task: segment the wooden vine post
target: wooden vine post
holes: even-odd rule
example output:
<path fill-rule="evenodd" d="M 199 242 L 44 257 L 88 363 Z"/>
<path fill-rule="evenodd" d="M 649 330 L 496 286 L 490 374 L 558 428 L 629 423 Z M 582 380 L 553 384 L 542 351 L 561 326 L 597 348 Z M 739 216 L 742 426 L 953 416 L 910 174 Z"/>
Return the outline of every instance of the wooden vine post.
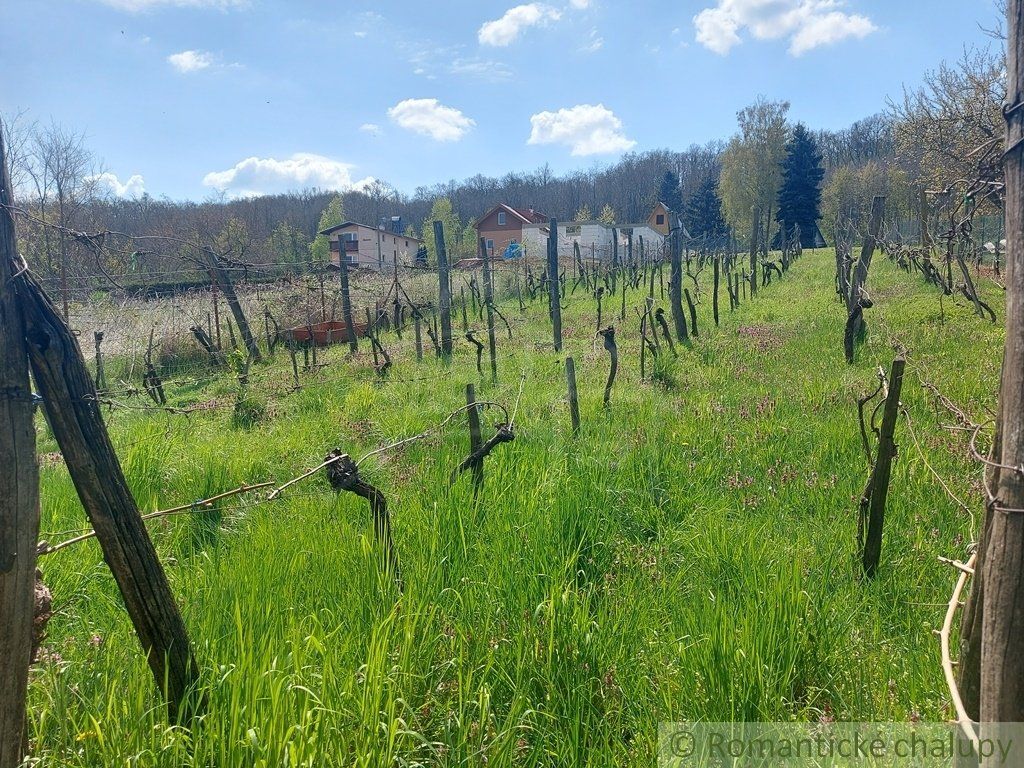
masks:
<path fill-rule="evenodd" d="M 437 267 L 439 283 L 440 331 L 441 338 L 440 347 L 442 356 L 446 361 L 451 359 L 453 349 L 451 319 L 451 287 L 449 275 L 449 268 L 444 238 L 443 225 L 441 221 L 436 220 L 432 223 L 435 239 L 435 248 L 437 256 Z"/>
<path fill-rule="evenodd" d="M 486 308 L 488 343 L 492 382 L 497 383 L 496 343 L 494 325 L 493 278 L 493 273 L 490 261 L 490 255 L 484 238 L 480 238 L 479 242 L 483 265 L 484 295 L 484 303 Z"/>
<path fill-rule="evenodd" d="M 21 269 L 17 255 L 13 216 L 6 206 L 14 204 L 7 166 L 3 136 L 0 131 L 0 768 L 13 768 L 22 764 L 25 749 L 26 693 L 33 643 L 34 592 L 39 516 L 39 476 L 23 318 L 19 310 L 12 276 Z"/>
<path fill-rule="evenodd" d="M 559 280 L 557 220 L 553 218 L 549 220 L 549 234 L 547 248 L 547 267 L 550 310 L 553 329 L 553 338 L 554 348 L 557 353 L 562 350 L 561 302 Z"/>
<path fill-rule="evenodd" d="M 580 426 L 580 417 L 578 397 L 575 369 L 574 357 L 568 356 L 565 361 L 568 401 L 573 435 L 578 434 Z"/>
<path fill-rule="evenodd" d="M 344 244 L 339 239 L 339 275 L 343 318 L 347 330 L 350 353 L 354 355 L 358 352 L 358 342 L 354 322 L 350 290 L 349 267 L 347 255 L 344 251 Z"/>
<path fill-rule="evenodd" d="M 760 205 L 753 208 L 753 218 L 749 262 L 750 271 L 749 278 L 751 299 L 756 296 L 757 288 L 757 265 L 760 247 L 761 211 Z"/>
<path fill-rule="evenodd" d="M 880 560 L 885 509 L 891 473 L 892 463 L 897 453 L 897 448 L 894 438 L 896 423 L 899 413 L 900 397 L 905 367 L 905 358 L 897 357 L 892 364 L 888 393 L 885 403 L 877 451 L 877 456 L 868 487 L 869 498 L 867 531 L 863 554 L 863 567 L 865 575 L 870 578 L 876 573 Z"/>
<path fill-rule="evenodd" d="M 481 448 L 482 440 L 479 410 L 476 403 L 475 388 L 473 384 L 466 384 L 466 391 L 467 417 L 470 441 L 470 455 L 474 454 Z M 473 477 L 474 497 L 478 494 L 482 487 L 484 479 L 483 472 L 483 460 L 471 463 Z"/>
<path fill-rule="evenodd" d="M 18 293 L 33 376 L 46 409 L 48 423 L 59 446 L 80 499 L 95 530 L 105 560 L 115 578 L 159 689 L 164 694 L 172 721 L 183 721 L 203 708 L 203 702 L 195 701 L 193 691 L 198 679 L 198 669 L 179 610 L 103 422 L 97 397 L 76 339 L 30 272 L 19 277 Z"/>
<path fill-rule="evenodd" d="M 719 324 L 719 295 L 720 273 L 721 259 L 716 255 L 713 259 L 713 317 L 716 328 Z"/>
<path fill-rule="evenodd" d="M 1024 510 L 1024 407 L 1024 156 L 1024 113 L 1021 106 L 1024 101 L 1024 0 L 1011 0 L 1007 3 L 1008 25 L 1007 51 L 1006 152 L 1004 162 L 1006 193 L 1006 331 L 999 399 L 998 483 L 992 503 L 990 528 L 983 543 L 983 596 L 980 683 L 980 719 L 982 723 L 1007 723 L 1024 721 Z M 1001 736 L 983 725 L 985 738 Z"/>
<path fill-rule="evenodd" d="M 608 351 L 610 363 L 609 374 L 606 384 L 603 397 L 603 403 L 606 408 L 610 405 L 610 396 L 617 372 L 618 364 L 618 352 L 615 340 L 615 330 L 612 325 L 598 332 L 603 337 L 604 347 Z"/>
<path fill-rule="evenodd" d="M 202 251 L 205 258 L 207 271 L 224 296 L 234 317 L 246 349 L 254 361 L 258 362 L 263 359 L 252 333 L 250 326 L 239 301 L 232 282 L 227 272 L 222 266 L 218 257 L 212 250 L 205 247 Z"/>

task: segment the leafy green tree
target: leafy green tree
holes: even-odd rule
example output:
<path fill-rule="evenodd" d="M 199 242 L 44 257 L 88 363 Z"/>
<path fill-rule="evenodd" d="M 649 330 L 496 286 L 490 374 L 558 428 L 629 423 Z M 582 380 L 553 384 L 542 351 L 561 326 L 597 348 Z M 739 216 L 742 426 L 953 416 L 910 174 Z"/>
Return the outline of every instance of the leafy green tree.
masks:
<path fill-rule="evenodd" d="M 437 254 L 433 225 L 434 220 L 442 221 L 442 226 L 446 249 L 450 256 L 458 256 L 461 249 L 460 244 L 463 233 L 463 229 L 459 217 L 455 212 L 449 198 L 441 197 L 434 200 L 430 213 L 423 224 L 423 238 L 428 254 L 429 263 L 436 264 Z"/>
<path fill-rule="evenodd" d="M 242 260 L 251 246 L 252 240 L 246 223 L 238 218 L 232 217 L 216 237 L 215 244 L 218 253 L 231 259 Z"/>
<path fill-rule="evenodd" d="M 461 237 L 461 250 L 463 255 L 468 256 L 474 256 L 478 255 L 479 248 L 477 232 L 472 222 L 468 222 L 463 231 Z"/>
<path fill-rule="evenodd" d="M 754 206 L 761 207 L 762 223 L 771 217 L 782 179 L 782 163 L 786 154 L 788 102 L 770 102 L 760 96 L 757 101 L 738 113 L 739 132 L 732 138 L 721 158 L 721 172 L 718 190 L 726 220 L 734 232 L 745 237 L 750 234 Z"/>
<path fill-rule="evenodd" d="M 584 203 L 575 214 L 574 221 L 579 222 L 588 221 L 592 220 L 592 214 L 588 205 Z"/>
<path fill-rule="evenodd" d="M 722 214 L 722 208 L 717 189 L 717 179 L 710 173 L 701 184 L 694 191 L 688 200 L 685 207 L 685 221 L 690 234 L 695 237 L 707 236 L 714 238 L 724 236 L 728 231 L 728 226 Z"/>
<path fill-rule="evenodd" d="M 317 229 L 317 234 L 309 246 L 310 265 L 314 267 L 327 265 L 330 261 L 330 245 L 328 236 L 318 234 L 327 228 L 341 224 L 344 220 L 344 210 L 341 195 L 335 195 L 324 210 L 321 215 Z"/>
<path fill-rule="evenodd" d="M 598 217 L 598 221 L 606 225 L 611 226 L 615 225 L 616 221 L 616 218 L 614 210 L 609 204 L 605 204 L 602 209 Z"/>
<path fill-rule="evenodd" d="M 662 180 L 659 192 L 659 201 L 663 203 L 673 212 L 680 213 L 683 211 L 683 200 L 679 177 L 675 172 L 670 169 L 666 171 Z"/>
<path fill-rule="evenodd" d="M 816 222 L 820 219 L 821 183 L 824 176 L 822 158 L 813 136 L 801 122 L 795 128 L 786 148 L 786 157 L 783 163 L 783 178 L 779 196 L 776 218 L 787 235 L 792 232 L 795 226 L 799 226 L 803 243 L 812 245 Z"/>
<path fill-rule="evenodd" d="M 308 252 L 308 243 L 300 230 L 283 221 L 273 231 L 267 240 L 267 249 L 272 256 L 273 262 L 290 265 L 291 269 L 297 273 Z"/>

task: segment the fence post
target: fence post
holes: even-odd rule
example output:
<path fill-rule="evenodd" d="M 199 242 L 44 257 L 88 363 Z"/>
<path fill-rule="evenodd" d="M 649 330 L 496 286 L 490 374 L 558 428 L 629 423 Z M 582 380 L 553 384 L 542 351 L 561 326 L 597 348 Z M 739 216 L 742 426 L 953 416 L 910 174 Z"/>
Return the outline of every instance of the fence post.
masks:
<path fill-rule="evenodd" d="M 433 225 L 439 283 L 439 289 L 441 352 L 445 360 L 450 360 L 453 347 L 451 321 L 451 292 L 448 263 L 442 221 L 434 220 Z"/>
<path fill-rule="evenodd" d="M 553 217 L 549 222 L 548 253 L 548 281 L 550 309 L 553 328 L 553 334 L 554 348 L 557 353 L 562 350 L 561 304 L 560 289 L 558 275 L 559 271 L 558 254 L 558 243 L 557 222 Z"/>
<path fill-rule="evenodd" d="M 351 299 L 347 256 L 344 252 L 342 242 L 339 238 L 339 270 L 343 317 L 347 330 L 350 353 L 354 355 L 358 352 L 358 344 L 353 315 Z"/>
<path fill-rule="evenodd" d="M 419 311 L 414 310 L 413 316 L 414 318 L 414 325 L 415 345 L 417 361 L 422 361 L 423 357 L 423 352 L 421 326 L 421 319 Z"/>
<path fill-rule="evenodd" d="M 568 399 L 573 435 L 575 435 L 579 432 L 580 424 L 580 418 L 575 370 L 574 358 L 570 356 L 565 359 L 566 374 L 567 378 Z"/>
<path fill-rule="evenodd" d="M 484 295 L 484 302 L 486 309 L 488 341 L 492 383 L 497 383 L 496 341 L 494 327 L 493 284 L 493 273 L 491 268 L 490 257 L 484 238 L 480 238 L 479 244 L 481 250 L 483 265 Z"/>
<path fill-rule="evenodd" d="M 0 661 L 0 768 L 14 768 L 21 765 L 24 749 L 26 692 L 32 651 L 36 554 L 39 524 L 39 478 L 25 336 L 24 322 L 18 308 L 12 276 L 18 270 L 13 216 L 6 206 L 14 204 L 8 173 L 3 138 L 0 133 Z"/>
<path fill-rule="evenodd" d="M 476 405 L 475 388 L 473 384 L 466 384 L 467 417 L 470 440 L 470 451 L 471 455 L 480 449 L 482 442 L 479 411 Z M 474 497 L 478 494 L 483 484 L 483 460 L 473 462 L 472 468 L 474 489 Z"/>
<path fill-rule="evenodd" d="M 62 453 L 80 499 L 92 523 L 106 561 L 115 578 L 159 689 L 165 694 L 172 722 L 203 706 L 198 701 L 189 706 L 189 697 L 199 675 L 187 633 L 165 574 L 147 532 L 102 419 L 96 394 L 75 337 L 58 315 L 47 297 L 30 273 L 23 276 L 19 300 L 26 327 L 26 337 L 33 376 L 47 412 L 48 423 Z"/>
<path fill-rule="evenodd" d="M 206 248 L 202 251 L 206 260 L 207 270 L 211 277 L 218 285 L 225 298 L 234 317 L 243 341 L 248 353 L 252 356 L 253 360 L 258 362 L 262 360 L 262 356 L 253 336 L 247 319 L 235 292 L 232 282 L 226 271 L 220 263 L 219 257 L 211 250 Z"/>
<path fill-rule="evenodd" d="M 753 220 L 750 251 L 749 261 L 750 267 L 749 281 L 750 285 L 750 295 L 752 299 L 757 294 L 757 263 L 760 246 L 761 210 L 760 206 L 754 206 L 753 211 Z"/>
<path fill-rule="evenodd" d="M 873 577 L 879 564 L 880 558 L 885 510 L 892 463 L 897 451 L 897 447 L 894 441 L 894 433 L 899 410 L 899 402 L 906 360 L 898 356 L 892 363 L 888 394 L 885 403 L 877 453 L 877 458 L 871 479 L 868 524 L 863 555 L 863 568 L 867 577 Z"/>
<path fill-rule="evenodd" d="M 716 255 L 713 261 L 713 278 L 714 282 L 713 295 L 713 317 L 716 328 L 719 324 L 719 294 L 720 272 L 720 257 Z"/>

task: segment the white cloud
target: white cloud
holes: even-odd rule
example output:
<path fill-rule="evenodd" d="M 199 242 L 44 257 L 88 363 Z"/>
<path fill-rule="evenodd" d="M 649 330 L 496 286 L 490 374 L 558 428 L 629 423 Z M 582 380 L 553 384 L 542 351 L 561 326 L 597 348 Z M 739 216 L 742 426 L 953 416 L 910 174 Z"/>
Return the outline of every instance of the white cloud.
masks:
<path fill-rule="evenodd" d="M 580 47 L 579 51 L 586 53 L 595 53 L 603 47 L 604 43 L 604 38 L 599 35 L 597 29 L 593 28 L 590 32 L 589 37 L 589 41 Z"/>
<path fill-rule="evenodd" d="M 506 81 L 512 78 L 513 72 L 509 66 L 501 62 L 474 58 L 465 59 L 461 58 L 454 58 L 448 65 L 447 71 L 451 74 L 475 78 L 489 82 L 497 82 Z"/>
<path fill-rule="evenodd" d="M 354 182 L 351 173 L 354 166 L 319 155 L 308 153 L 297 153 L 285 159 L 250 157 L 239 162 L 229 169 L 207 173 L 203 179 L 204 185 L 228 192 L 230 196 L 239 197 L 278 193 L 299 189 L 314 188 L 343 191 L 354 188 L 360 188 L 373 181 L 371 176 Z"/>
<path fill-rule="evenodd" d="M 570 0 L 570 3 L 573 8 L 582 10 L 587 9 L 590 5 L 590 0 Z"/>
<path fill-rule="evenodd" d="M 544 4 L 536 2 L 512 7 L 499 19 L 486 22 L 478 29 L 478 40 L 480 44 L 501 47 L 507 46 L 514 42 L 525 29 L 535 26 L 544 26 L 561 18 L 561 12 L 556 9 Z"/>
<path fill-rule="evenodd" d="M 362 132 L 367 133 L 375 137 L 379 137 L 382 133 L 382 129 L 379 125 L 372 123 L 365 123 L 360 126 L 359 130 Z"/>
<path fill-rule="evenodd" d="M 532 129 L 528 144 L 562 144 L 570 146 L 572 155 L 577 156 L 622 152 L 630 149 L 637 143 L 624 135 L 621 120 L 602 104 L 584 104 L 552 112 L 546 111 L 535 114 L 531 118 Z"/>
<path fill-rule="evenodd" d="M 405 99 L 388 110 L 389 117 L 401 127 L 432 138 L 437 141 L 458 141 L 477 123 L 457 109 L 440 104 L 436 98 L 427 99 Z"/>
<path fill-rule="evenodd" d="M 122 184 L 116 174 L 109 172 L 105 172 L 89 177 L 87 180 L 93 183 L 97 194 L 101 196 L 112 196 L 122 198 L 137 198 L 145 194 L 145 185 L 143 176 L 136 174 L 132 175 Z"/>
<path fill-rule="evenodd" d="M 717 0 L 717 5 L 703 10 L 693 18 L 697 41 L 718 54 L 725 55 L 736 45 L 742 42 L 740 31 L 745 30 L 756 39 L 765 40 L 788 38 L 790 55 L 798 56 L 819 46 L 832 44 L 850 37 L 862 38 L 878 29 L 870 18 L 837 10 L 843 5 L 842 0 Z"/>
<path fill-rule="evenodd" d="M 208 68 L 214 64 L 215 60 L 214 56 L 210 53 L 196 50 L 188 50 L 173 54 L 167 57 L 167 61 L 177 70 L 182 73 L 191 73 L 203 70 Z"/>
<path fill-rule="evenodd" d="M 116 9 L 135 13 L 151 10 L 162 6 L 215 9 L 222 11 L 249 5 L 249 0 L 99 0 L 99 2 Z"/>

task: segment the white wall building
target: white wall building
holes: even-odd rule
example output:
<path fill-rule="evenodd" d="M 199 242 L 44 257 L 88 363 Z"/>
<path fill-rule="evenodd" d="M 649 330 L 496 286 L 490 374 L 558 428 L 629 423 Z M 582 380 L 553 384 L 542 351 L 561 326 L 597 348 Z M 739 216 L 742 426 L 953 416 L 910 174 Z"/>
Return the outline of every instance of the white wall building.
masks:
<path fill-rule="evenodd" d="M 580 255 L 585 263 L 602 262 L 609 263 L 612 258 L 614 237 L 618 236 L 618 254 L 620 262 L 624 262 L 627 257 L 630 234 L 633 240 L 633 258 L 638 261 L 641 257 L 640 237 L 643 239 L 643 255 L 647 258 L 661 258 L 665 237 L 646 224 L 642 224 L 620 227 L 612 227 L 597 221 L 572 222 L 558 222 L 558 249 L 560 262 L 571 263 L 575 256 L 575 245 L 579 245 Z M 524 224 L 522 230 L 522 240 L 524 251 L 529 259 L 545 259 L 550 228 L 545 224 Z"/>

